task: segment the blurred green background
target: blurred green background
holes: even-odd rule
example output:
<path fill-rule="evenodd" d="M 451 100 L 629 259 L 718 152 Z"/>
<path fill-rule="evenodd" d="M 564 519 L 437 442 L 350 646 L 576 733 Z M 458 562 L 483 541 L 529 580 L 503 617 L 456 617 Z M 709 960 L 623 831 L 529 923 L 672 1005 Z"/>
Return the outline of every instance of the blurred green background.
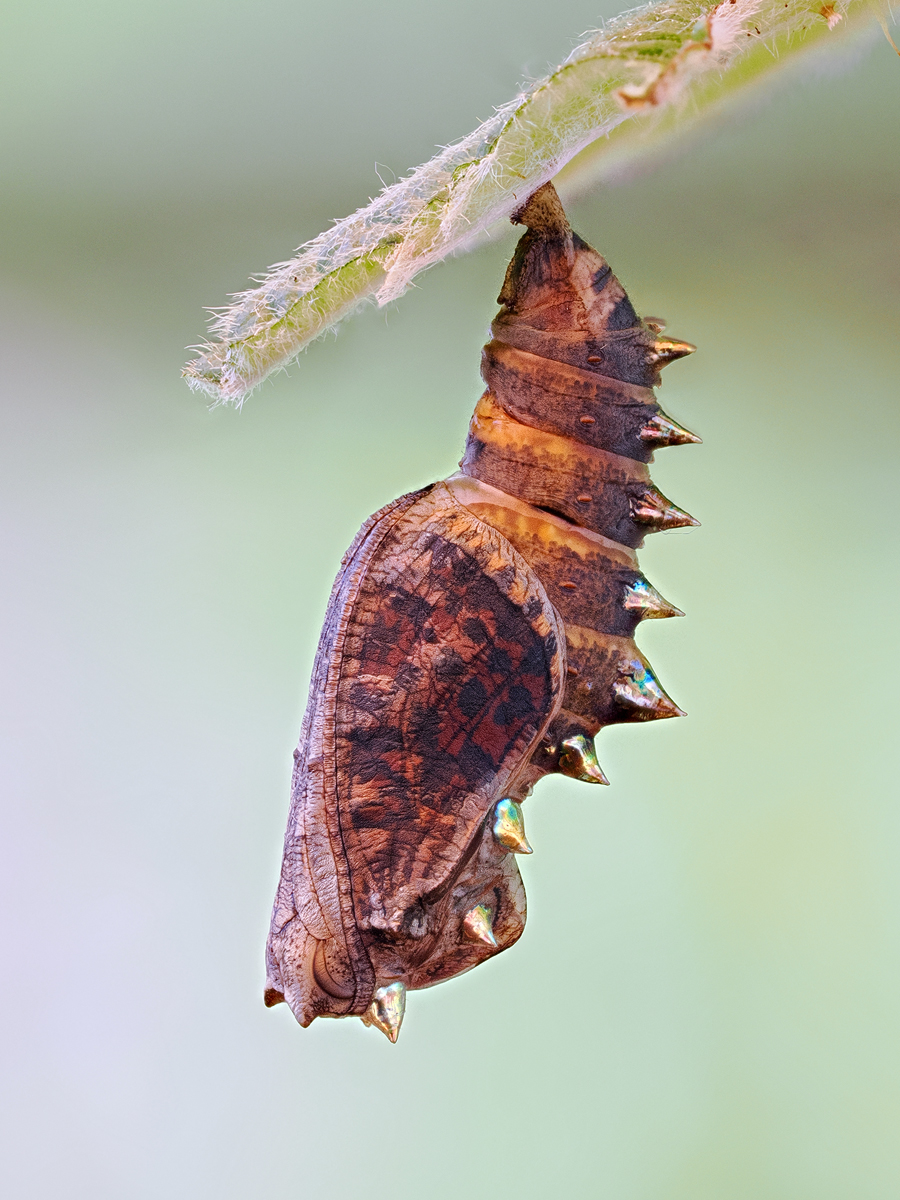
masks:
<path fill-rule="evenodd" d="M 356 316 L 236 411 L 208 411 L 177 374 L 210 305 L 406 171 L 565 56 L 576 36 L 616 9 L 597 0 L 361 3 L 55 0 L 4 10 L 0 72 L 3 601 L 3 842 L 4 1195 L 29 1200 L 396 1196 L 399 1200 L 558 1196 L 615 1200 L 897 1200 L 900 1043 L 897 550 L 900 63 L 879 34 L 836 62 L 818 62 L 617 184 L 585 191 L 571 208 L 574 225 L 610 259 L 640 311 L 663 316 L 701 351 L 665 372 L 664 407 L 704 436 L 704 446 L 661 452 L 654 471 L 662 490 L 704 522 L 701 529 L 651 539 L 641 559 L 649 578 L 689 616 L 642 629 L 640 643 L 689 719 L 604 732 L 599 742 L 610 789 L 546 780 L 528 804 L 530 925 L 515 950 L 472 974 L 412 997 L 398 1046 L 352 1020 L 297 1028 L 287 1009 L 264 1010 L 262 950 L 280 856 L 291 762 L 321 617 L 339 557 L 363 518 L 392 497 L 454 470 L 478 388 L 479 351 L 516 233 L 429 272 L 397 306 Z"/>

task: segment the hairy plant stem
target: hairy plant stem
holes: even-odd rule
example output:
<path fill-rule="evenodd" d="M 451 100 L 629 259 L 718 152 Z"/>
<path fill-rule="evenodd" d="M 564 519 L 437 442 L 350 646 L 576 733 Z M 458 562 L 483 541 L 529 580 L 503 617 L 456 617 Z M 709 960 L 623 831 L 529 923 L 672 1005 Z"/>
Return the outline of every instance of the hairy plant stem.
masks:
<path fill-rule="evenodd" d="M 816 45 L 845 46 L 854 31 L 874 20 L 878 11 L 866 0 L 727 0 L 714 6 L 693 0 L 668 0 L 626 13 L 586 39 L 557 70 L 522 93 L 471 134 L 381 193 L 373 202 L 301 247 L 293 259 L 272 268 L 255 288 L 239 294 L 212 321 L 211 337 L 183 372 L 190 386 L 208 394 L 217 402 L 238 404 L 273 371 L 286 365 L 310 342 L 370 297 L 383 304 L 400 296 L 417 273 L 452 252 L 474 244 L 491 226 L 511 213 L 535 189 L 570 163 L 569 173 L 598 175 L 606 163 L 637 156 L 680 133 L 730 98 L 760 84 Z"/>

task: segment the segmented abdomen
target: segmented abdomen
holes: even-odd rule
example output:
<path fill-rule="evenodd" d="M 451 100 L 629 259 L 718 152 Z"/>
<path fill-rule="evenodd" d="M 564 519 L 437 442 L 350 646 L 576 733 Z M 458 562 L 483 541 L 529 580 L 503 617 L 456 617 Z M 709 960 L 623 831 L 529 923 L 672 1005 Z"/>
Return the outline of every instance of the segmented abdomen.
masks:
<path fill-rule="evenodd" d="M 551 184 L 534 194 L 516 218 L 528 227 L 509 268 L 499 300 L 502 306 L 483 354 L 482 375 L 487 386 L 473 417 L 459 475 L 448 481 L 460 501 L 503 534 L 533 568 L 565 624 L 568 679 L 562 708 L 535 754 L 534 765 L 594 782 L 606 782 L 595 756 L 593 737 L 605 725 L 681 715 L 634 644 L 633 634 L 640 619 L 680 615 L 641 575 L 635 552 L 648 532 L 698 524 L 652 485 L 647 465 L 657 448 L 700 441 L 662 412 L 653 393 L 662 366 L 693 351 L 691 345 L 661 337 L 662 323 L 640 320 L 605 260 L 573 233 Z"/>

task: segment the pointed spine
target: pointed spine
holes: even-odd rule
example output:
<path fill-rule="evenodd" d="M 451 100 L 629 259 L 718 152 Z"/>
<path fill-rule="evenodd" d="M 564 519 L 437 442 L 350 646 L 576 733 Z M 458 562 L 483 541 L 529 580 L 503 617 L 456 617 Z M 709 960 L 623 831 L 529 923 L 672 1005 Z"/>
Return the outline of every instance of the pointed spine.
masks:
<path fill-rule="evenodd" d="M 577 734 L 563 740 L 559 762 L 559 772 L 583 782 L 608 786 L 609 780 L 599 765 L 593 740 L 581 734 Z"/>
<path fill-rule="evenodd" d="M 630 507 L 632 519 L 637 523 L 650 526 L 655 530 L 665 530 L 683 527 L 697 527 L 701 522 L 669 501 L 655 486 L 651 485 L 642 490 L 640 494 L 632 498 Z"/>
<path fill-rule="evenodd" d="M 676 360 L 696 352 L 696 346 L 686 342 L 658 336 L 651 344 L 647 360 L 656 367 L 662 367 Z"/>
<path fill-rule="evenodd" d="M 662 448 L 675 445 L 702 444 L 702 439 L 676 422 L 666 414 L 661 411 L 650 418 L 641 429 L 639 435 L 642 441 L 656 448 Z"/>
<path fill-rule="evenodd" d="M 484 905 L 476 905 L 466 913 L 462 925 L 463 933 L 468 940 L 482 943 L 492 948 L 498 948 L 498 944 L 492 928 L 492 915 L 490 909 Z"/>
<path fill-rule="evenodd" d="M 685 615 L 683 611 L 671 604 L 651 585 L 641 576 L 632 583 L 626 586 L 624 604 L 626 610 L 638 612 L 640 619 L 660 619 Z"/>
<path fill-rule="evenodd" d="M 648 720 L 672 718 L 686 715 L 662 688 L 649 664 L 638 657 L 620 663 L 618 678 L 612 687 L 618 704 L 631 711 L 635 720 Z"/>
<path fill-rule="evenodd" d="M 533 851 L 525 835 L 524 821 L 520 804 L 509 798 L 503 798 L 495 805 L 492 828 L 492 833 L 498 844 L 513 853 L 530 855 Z"/>
<path fill-rule="evenodd" d="M 369 1007 L 361 1019 L 364 1024 L 379 1029 L 392 1043 L 396 1043 L 405 1013 L 406 997 L 407 988 L 403 982 L 397 981 L 377 989 Z"/>

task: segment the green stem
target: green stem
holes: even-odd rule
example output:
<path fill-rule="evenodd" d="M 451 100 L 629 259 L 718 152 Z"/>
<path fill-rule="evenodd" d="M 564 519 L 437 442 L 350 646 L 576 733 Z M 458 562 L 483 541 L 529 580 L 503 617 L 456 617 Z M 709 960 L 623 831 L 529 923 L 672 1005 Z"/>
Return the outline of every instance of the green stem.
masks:
<path fill-rule="evenodd" d="M 582 43 L 558 69 L 523 93 L 470 135 L 383 192 L 372 203 L 300 248 L 293 259 L 272 269 L 260 286 L 239 295 L 214 321 L 211 340 L 184 372 L 189 384 L 221 402 L 238 403 L 271 372 L 291 361 L 307 344 L 372 296 L 382 305 L 400 295 L 418 272 L 449 254 L 474 243 L 497 221 L 509 216 L 534 189 L 571 163 L 568 173 L 597 175 L 608 164 L 641 154 L 674 137 L 733 96 L 759 85 L 799 56 L 824 43 L 839 47 L 877 14 L 864 0 L 820 4 L 815 0 L 728 0 L 713 6 L 693 0 L 670 0 L 626 13 Z"/>

